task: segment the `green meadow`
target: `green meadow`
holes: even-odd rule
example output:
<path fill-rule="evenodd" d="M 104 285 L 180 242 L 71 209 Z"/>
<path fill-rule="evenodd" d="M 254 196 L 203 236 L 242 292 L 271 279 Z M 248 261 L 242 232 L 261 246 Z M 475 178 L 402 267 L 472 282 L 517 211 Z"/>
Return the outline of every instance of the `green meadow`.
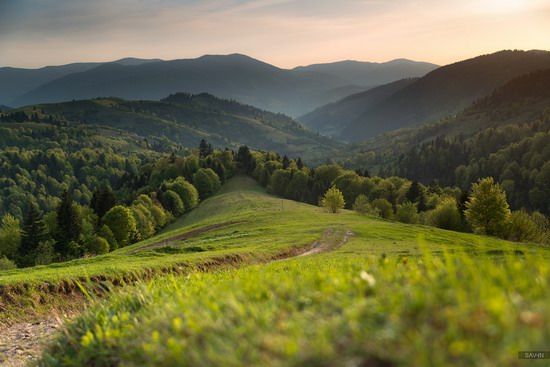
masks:
<path fill-rule="evenodd" d="M 0 282 L 4 296 L 2 309 L 6 318 L 17 318 L 15 306 L 28 303 L 44 310 L 55 307 L 60 287 L 72 287 L 85 294 L 89 307 L 60 333 L 43 355 L 40 364 L 48 366 L 88 365 L 93 366 L 163 366 L 274 365 L 307 366 L 480 365 L 484 366 L 523 365 L 517 354 L 522 350 L 544 350 L 550 337 L 550 330 L 546 327 L 550 314 L 550 268 L 547 248 L 535 245 L 517 244 L 492 238 L 376 219 L 349 211 L 333 214 L 324 212 L 321 208 L 268 195 L 250 178 L 238 176 L 227 182 L 217 194 L 201 203 L 199 207 L 152 238 L 105 255 L 58 264 L 0 273 Z M 116 285 L 133 279 L 126 287 L 113 286 L 109 295 L 99 295 L 95 286 L 100 282 Z M 49 302 L 39 301 L 30 294 L 40 294 Z"/>

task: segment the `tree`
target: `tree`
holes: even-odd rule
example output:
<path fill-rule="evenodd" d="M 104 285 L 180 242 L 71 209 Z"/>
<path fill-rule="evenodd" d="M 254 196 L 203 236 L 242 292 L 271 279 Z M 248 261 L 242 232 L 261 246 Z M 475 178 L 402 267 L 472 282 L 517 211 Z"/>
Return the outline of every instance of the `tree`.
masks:
<path fill-rule="evenodd" d="M 186 211 L 189 211 L 197 207 L 199 200 L 199 194 L 196 188 L 192 184 L 185 180 L 185 178 L 181 176 L 166 184 L 166 188 L 175 192 L 179 195 L 183 202 Z"/>
<path fill-rule="evenodd" d="M 345 206 L 345 201 L 342 192 L 334 186 L 328 190 L 323 197 L 321 201 L 322 206 L 328 211 L 332 213 L 336 213 Z"/>
<path fill-rule="evenodd" d="M 169 211 L 176 217 L 180 216 L 185 212 L 185 208 L 184 204 L 179 195 L 175 192 L 171 190 L 167 190 L 161 197 L 164 207 Z"/>
<path fill-rule="evenodd" d="M 23 267 L 35 266 L 38 255 L 37 251 L 41 243 L 47 242 L 51 238 L 44 220 L 43 213 L 35 202 L 31 200 L 29 207 L 26 218 L 25 218 L 22 229 L 21 246 L 19 247 L 18 266 Z"/>
<path fill-rule="evenodd" d="M 131 243 L 131 239 L 134 234 L 137 233 L 136 222 L 135 218 L 134 218 L 130 209 L 120 205 L 117 205 L 108 211 L 103 218 L 102 221 L 112 232 L 119 247 L 123 247 Z"/>
<path fill-rule="evenodd" d="M 81 255 L 72 253 L 74 249 L 74 246 L 70 246 L 71 243 L 79 243 L 82 227 L 82 219 L 78 210 L 67 190 L 64 190 L 61 200 L 56 212 L 57 229 L 55 235 L 56 244 L 54 249 L 58 252 L 62 259 L 66 259 Z"/>
<path fill-rule="evenodd" d="M 459 208 L 455 199 L 449 197 L 444 199 L 437 205 L 435 209 L 427 213 L 426 224 L 439 228 L 449 230 L 460 231 L 464 229 L 463 219 L 460 212 Z"/>
<path fill-rule="evenodd" d="M 355 200 L 353 207 L 354 210 L 361 214 L 369 215 L 371 216 L 380 217 L 380 211 L 379 209 L 372 206 L 369 202 L 368 197 L 362 194 L 359 194 Z"/>
<path fill-rule="evenodd" d="M 489 235 L 500 236 L 504 234 L 506 226 L 511 214 L 508 204 L 506 200 L 506 195 L 498 183 L 495 184 L 492 177 L 488 177 L 480 180 L 472 185 L 472 192 L 466 205 L 465 216 L 476 232 Z"/>
<path fill-rule="evenodd" d="M 244 172 L 248 174 L 255 170 L 256 163 L 251 153 L 249 148 L 245 145 L 246 146 L 240 146 L 235 159 L 237 163 L 237 168 Z"/>
<path fill-rule="evenodd" d="M 407 201 L 406 203 L 398 206 L 395 218 L 398 221 L 404 223 L 415 224 L 419 222 L 419 217 L 416 205 Z"/>
<path fill-rule="evenodd" d="M 268 188 L 269 191 L 275 195 L 283 197 L 285 196 L 287 189 L 292 179 L 292 172 L 288 170 L 276 169 L 273 173 L 271 177 L 271 182 Z"/>
<path fill-rule="evenodd" d="M 220 182 L 218 177 L 214 171 L 208 168 L 208 169 L 201 168 L 197 171 L 193 177 L 193 183 L 195 187 L 198 191 L 200 199 L 203 200 L 208 197 L 212 195 L 220 186 Z"/>
<path fill-rule="evenodd" d="M 372 201 L 371 204 L 374 208 L 377 208 L 380 212 L 380 216 L 383 218 L 387 219 L 391 219 L 393 216 L 393 207 L 391 203 L 387 200 L 383 198 L 379 198 Z"/>
<path fill-rule="evenodd" d="M 213 149 L 211 144 L 207 143 L 205 139 L 202 139 L 199 146 L 199 156 L 202 158 L 204 158 L 208 156 L 213 153 Z"/>
<path fill-rule="evenodd" d="M 90 204 L 90 206 L 94 211 L 100 220 L 104 216 L 106 212 L 116 205 L 116 199 L 112 190 L 109 186 L 104 186 L 104 187 L 94 190 Z"/>
<path fill-rule="evenodd" d="M 0 257 L 6 257 L 11 260 L 13 260 L 16 258 L 21 242 L 21 234 L 20 221 L 8 213 L 9 214 L 5 214 L 0 222 Z"/>

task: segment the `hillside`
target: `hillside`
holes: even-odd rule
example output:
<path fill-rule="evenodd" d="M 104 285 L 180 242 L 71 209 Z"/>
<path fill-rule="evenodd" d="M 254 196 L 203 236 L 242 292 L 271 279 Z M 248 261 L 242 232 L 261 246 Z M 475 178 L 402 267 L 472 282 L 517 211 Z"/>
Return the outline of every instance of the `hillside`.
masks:
<path fill-rule="evenodd" d="M 309 113 L 298 118 L 299 121 L 313 130 L 328 136 L 339 136 L 349 123 L 366 110 L 376 105 L 395 93 L 400 90 L 415 82 L 416 79 L 403 79 L 398 81 L 373 88 L 364 92 L 351 95 L 333 103 L 320 107 Z"/>
<path fill-rule="evenodd" d="M 467 352 L 457 352 L 446 342 L 438 342 L 437 359 L 465 366 L 482 355 L 498 356 L 503 365 L 514 359 L 504 352 L 515 342 L 538 346 L 545 341 L 546 333 L 529 332 L 534 325 L 521 322 L 520 313 L 508 294 L 521 294 L 523 307 L 536 310 L 547 301 L 546 293 L 533 290 L 528 278 L 536 275 L 546 284 L 548 250 L 524 244 L 520 250 L 526 260 L 519 261 L 507 242 L 490 238 L 380 220 L 346 211 L 337 215 L 326 213 L 316 207 L 266 195 L 251 179 L 240 176 L 230 180 L 217 195 L 205 201 L 194 211 L 155 237 L 106 255 L 23 271 L 15 270 L 0 273 L 4 317 L 28 317 L 18 306 L 40 296 L 43 302 L 34 309 L 34 315 L 51 314 L 52 308 L 75 309 L 84 301 L 74 281 L 85 276 L 91 281 L 84 287 L 101 292 L 108 288 L 112 294 L 103 300 L 88 296 L 91 307 L 52 340 L 42 359 L 43 365 L 182 365 L 191 362 L 214 364 L 239 364 L 244 361 L 252 365 L 271 363 L 300 365 L 323 361 L 338 364 L 348 362 L 416 364 L 435 358 L 433 344 L 435 340 L 458 340 L 465 334 L 472 340 L 485 339 L 485 323 L 462 323 L 482 311 L 492 316 L 490 326 L 522 339 L 474 342 Z M 150 279 L 167 272 L 173 275 L 116 291 L 123 279 L 130 283 L 141 277 Z M 515 283 L 503 288 L 500 279 L 513 268 Z M 360 347 L 369 335 L 386 335 L 384 339 L 374 338 L 368 349 Z M 412 332 L 419 342 L 411 349 L 405 341 Z M 388 343 L 396 347 L 401 344 L 401 354 L 387 353 Z M 264 265 L 246 266 L 289 257 L 294 259 Z M 209 352 L 198 346 L 205 342 L 218 347 Z M 247 347 L 237 354 L 220 352 L 238 349 L 238 345 Z M 418 329 L 418 321 L 438 319 Z M 390 326 L 401 331 L 387 335 Z M 474 287 L 482 287 L 485 292 L 476 292 Z"/>
<path fill-rule="evenodd" d="M 378 103 L 373 105 L 358 98 L 356 110 L 361 112 L 336 123 L 345 126 L 337 137 L 346 141 L 359 141 L 376 136 L 389 131 L 417 125 L 426 122 L 438 120 L 443 117 L 456 114 L 479 98 L 484 96 L 513 79 L 529 72 L 550 67 L 550 52 L 542 51 L 503 51 L 492 54 L 481 56 L 442 67 L 433 71 Z M 325 108 L 324 113 L 329 116 L 332 112 L 331 108 Z M 309 120 L 308 125 L 315 126 L 315 121 Z M 321 120 L 326 120 L 330 117 L 317 116 Z"/>
<path fill-rule="evenodd" d="M 44 114 L 58 116 L 67 121 L 75 123 L 104 125 L 128 131 L 144 137 L 157 139 L 163 137 L 177 143 L 189 147 L 195 147 L 200 139 L 206 139 L 216 147 L 223 148 L 234 148 L 244 144 L 257 149 L 270 150 L 289 155 L 301 155 L 311 158 L 330 155 L 341 144 L 307 130 L 290 117 L 265 111 L 233 101 L 219 99 L 209 94 L 192 95 L 186 94 L 174 94 L 160 101 L 130 101 L 114 98 L 86 100 L 31 106 L 21 109 L 31 116 L 34 110 Z"/>
<path fill-rule="evenodd" d="M 244 55 L 234 54 L 230 55 L 208 55 L 195 59 L 186 59 L 154 62 L 137 65 L 130 65 L 118 63 L 107 63 L 85 70 L 45 81 L 33 88 L 24 87 L 24 92 L 19 90 L 17 97 L 0 101 L 15 107 L 40 103 L 60 102 L 75 99 L 84 99 L 113 96 L 126 99 L 159 100 L 167 95 L 179 92 L 186 92 L 195 94 L 206 92 L 225 98 L 230 98 L 265 109 L 297 116 L 314 108 L 377 84 L 391 82 L 406 76 L 417 76 L 425 74 L 426 64 L 405 61 L 390 64 L 386 67 L 382 64 L 378 65 L 386 71 L 373 82 L 368 82 L 369 78 L 362 78 L 360 83 L 356 80 L 348 80 L 347 65 L 333 65 L 328 72 L 315 71 L 316 67 L 290 70 L 282 69 Z M 12 85 L 15 81 L 11 79 L 4 81 L 0 75 L 0 84 Z M 361 72 L 365 67 L 361 66 L 357 72 Z"/>

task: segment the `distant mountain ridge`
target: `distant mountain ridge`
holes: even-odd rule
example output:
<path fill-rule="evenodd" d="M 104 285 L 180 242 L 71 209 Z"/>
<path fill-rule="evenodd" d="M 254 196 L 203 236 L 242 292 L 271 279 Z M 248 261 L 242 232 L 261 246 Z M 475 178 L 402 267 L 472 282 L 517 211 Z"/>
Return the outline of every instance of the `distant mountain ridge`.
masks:
<path fill-rule="evenodd" d="M 334 136 L 345 141 L 361 141 L 394 130 L 418 125 L 425 122 L 434 121 L 459 112 L 477 99 L 484 96 L 513 79 L 523 74 L 550 67 L 550 51 L 503 51 L 466 60 L 438 68 L 375 104 L 370 103 L 368 93 L 358 97 L 350 97 L 331 106 L 325 106 L 301 118 L 306 125 L 313 128 L 320 124 L 326 125 L 326 121 L 345 104 L 347 110 L 355 110 L 356 114 L 348 114 L 344 120 L 337 120 L 333 123 L 338 127 L 338 133 Z M 356 105 L 352 108 L 349 104 L 349 99 L 354 99 Z"/>
<path fill-rule="evenodd" d="M 19 68 L 17 78 L 11 77 L 8 68 L 0 68 L 0 102 L 15 107 L 41 103 L 61 102 L 70 100 L 112 96 L 127 99 L 159 100 L 169 94 L 183 92 L 196 94 L 206 92 L 225 98 L 230 98 L 268 110 L 298 116 L 319 106 L 357 92 L 366 90 L 377 85 L 395 81 L 405 76 L 410 77 L 422 76 L 437 65 L 403 60 L 377 64 L 373 63 L 347 62 L 316 65 L 288 70 L 277 67 L 241 54 L 226 55 L 207 55 L 194 59 L 185 59 L 165 61 L 153 60 L 142 62 L 124 59 L 117 62 L 93 64 L 74 64 L 64 71 L 62 67 L 55 67 L 56 73 L 43 76 L 44 71 L 25 71 Z M 21 75 L 29 81 L 9 93 L 1 90 L 7 90 L 20 79 Z"/>
<path fill-rule="evenodd" d="M 73 63 L 65 65 L 53 66 L 48 66 L 36 69 L 29 69 L 9 67 L 0 67 L 0 104 L 12 105 L 11 103 L 19 96 L 44 84 L 73 73 L 85 72 L 101 65 L 108 63 L 115 63 L 125 65 L 137 65 L 149 62 L 162 61 L 158 59 L 151 60 L 134 58 L 126 58 L 108 62 L 93 62 Z"/>

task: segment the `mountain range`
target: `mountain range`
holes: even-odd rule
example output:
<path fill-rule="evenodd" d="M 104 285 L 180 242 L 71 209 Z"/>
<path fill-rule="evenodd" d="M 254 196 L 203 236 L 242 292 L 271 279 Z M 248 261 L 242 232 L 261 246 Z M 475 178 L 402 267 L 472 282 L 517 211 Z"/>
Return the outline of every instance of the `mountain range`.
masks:
<path fill-rule="evenodd" d="M 207 92 L 223 98 L 229 98 L 264 109 L 296 116 L 306 113 L 319 106 L 339 99 L 351 94 L 406 77 L 419 77 L 434 69 L 437 65 L 401 59 L 383 63 L 372 63 L 352 61 L 306 66 L 288 70 L 277 67 L 241 54 L 225 55 L 208 55 L 197 58 L 165 61 L 159 60 L 126 59 L 105 63 L 83 63 L 37 69 L 0 68 L 0 104 L 15 107 L 41 103 L 48 103 L 102 97 L 116 97 L 134 100 L 159 100 L 169 94 L 184 92 L 196 94 Z"/>
<path fill-rule="evenodd" d="M 550 51 L 503 51 L 466 60 L 439 68 L 416 80 L 405 80 L 350 96 L 339 101 L 319 108 L 299 118 L 307 126 L 330 134 L 343 141 L 359 141 L 374 137 L 389 131 L 414 126 L 431 121 L 436 121 L 447 116 L 456 114 L 476 100 L 484 96 L 513 79 L 527 73 L 541 69 L 550 68 Z"/>

